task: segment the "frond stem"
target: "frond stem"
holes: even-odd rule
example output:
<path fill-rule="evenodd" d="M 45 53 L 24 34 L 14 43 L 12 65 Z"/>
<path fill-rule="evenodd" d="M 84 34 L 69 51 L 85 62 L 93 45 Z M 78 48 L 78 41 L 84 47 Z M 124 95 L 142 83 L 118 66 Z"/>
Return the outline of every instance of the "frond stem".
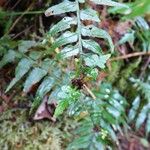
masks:
<path fill-rule="evenodd" d="M 83 86 L 91 97 L 94 99 L 92 100 L 96 100 L 96 97 L 92 91 L 84 84 Z"/>
<path fill-rule="evenodd" d="M 80 13 L 80 9 L 78 0 L 76 0 L 76 3 L 77 7 L 76 5 L 77 9 L 77 25 L 78 35 L 79 49 L 81 56 L 82 54 L 82 50 L 83 52 L 82 47 L 82 43 L 81 30 L 81 26 Z"/>

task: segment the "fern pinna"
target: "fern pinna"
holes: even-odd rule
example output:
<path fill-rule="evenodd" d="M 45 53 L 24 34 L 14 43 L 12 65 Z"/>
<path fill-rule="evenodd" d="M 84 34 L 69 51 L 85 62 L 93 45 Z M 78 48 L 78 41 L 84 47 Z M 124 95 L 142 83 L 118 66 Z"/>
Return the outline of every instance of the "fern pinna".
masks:
<path fill-rule="evenodd" d="M 111 37 L 106 31 L 95 26 L 100 20 L 97 12 L 93 9 L 86 6 L 87 0 L 77 0 L 73 1 L 65 1 L 46 10 L 45 15 L 47 16 L 58 15 L 66 13 L 70 15 L 65 17 L 51 28 L 46 37 L 41 44 L 30 41 L 22 42 L 18 48 L 18 51 L 9 50 L 9 53 L 6 54 L 1 62 L 2 66 L 9 62 L 13 61 L 16 58 L 21 59 L 16 69 L 15 77 L 11 82 L 6 91 L 8 91 L 26 74 L 30 72 L 24 84 L 23 92 L 28 93 L 33 85 L 41 81 L 36 93 L 36 99 L 41 99 L 42 100 L 45 95 L 49 95 L 49 99 L 48 102 L 50 103 L 52 99 L 57 99 L 58 103 L 54 114 L 56 118 L 63 113 L 63 111 L 67 108 L 70 115 L 72 115 L 81 122 L 81 127 L 79 130 L 79 139 L 68 146 L 68 149 L 78 149 L 82 148 L 89 149 L 105 149 L 106 140 L 107 138 L 109 143 L 111 137 L 117 144 L 118 142 L 115 134 L 115 130 L 121 131 L 119 125 L 120 123 L 125 124 L 125 112 L 124 108 L 126 105 L 125 99 L 116 91 L 112 89 L 110 85 L 104 84 L 96 84 L 96 79 L 98 75 L 98 70 L 105 68 L 106 61 L 110 58 L 110 53 L 104 54 L 99 44 L 93 39 L 98 38 L 106 40 L 109 46 L 110 51 L 114 52 L 114 46 Z M 125 7 L 127 6 L 110 0 L 91 0 L 94 4 L 121 7 Z M 71 63 L 73 59 L 73 69 L 65 65 L 68 58 Z M 88 84 L 89 80 L 95 87 L 95 89 L 89 89 Z M 91 25 L 85 25 L 84 21 L 91 21 Z M 43 51 L 34 51 L 35 46 Z M 32 52 L 29 48 L 33 48 Z"/>
<path fill-rule="evenodd" d="M 133 78 L 130 78 L 130 79 L 134 84 L 134 88 L 136 88 L 138 92 L 140 91 L 143 94 L 139 95 L 139 93 L 137 95 L 132 104 L 132 106 L 129 112 L 129 122 L 135 121 L 135 126 L 137 131 L 143 124 L 145 125 L 145 129 L 146 135 L 148 138 L 150 131 L 150 91 L 149 93 L 150 89 L 150 83 L 148 79 L 144 83 L 142 80 Z"/>

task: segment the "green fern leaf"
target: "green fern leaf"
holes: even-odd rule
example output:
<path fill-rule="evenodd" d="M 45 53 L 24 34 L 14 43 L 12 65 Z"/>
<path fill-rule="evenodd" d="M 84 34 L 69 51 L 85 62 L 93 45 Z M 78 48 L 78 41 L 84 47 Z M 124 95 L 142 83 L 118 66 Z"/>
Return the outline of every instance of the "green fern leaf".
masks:
<path fill-rule="evenodd" d="M 150 132 L 150 113 L 149 113 L 147 118 L 146 127 L 146 134 L 148 135 Z"/>
<path fill-rule="evenodd" d="M 57 5 L 53 6 L 49 8 L 45 11 L 45 15 L 48 16 L 57 15 L 62 14 L 68 12 L 73 12 L 77 10 L 76 3 L 75 2 L 65 1 Z"/>
<path fill-rule="evenodd" d="M 102 5 L 112 6 L 119 7 L 123 7 L 128 8 L 128 6 L 120 3 L 115 2 L 111 0 L 89 0 L 91 1 L 95 3 L 95 4 Z"/>
<path fill-rule="evenodd" d="M 78 33 L 73 33 L 69 31 L 66 32 L 61 36 L 57 39 L 56 40 L 52 46 L 51 49 L 54 50 L 58 47 L 60 47 L 64 45 L 76 42 L 78 37 L 77 34 Z"/>
<path fill-rule="evenodd" d="M 131 32 L 127 33 L 120 39 L 118 43 L 119 45 L 122 44 L 126 43 L 127 42 L 131 43 L 133 45 L 135 38 L 135 31 L 132 30 Z"/>
<path fill-rule="evenodd" d="M 144 106 L 141 111 L 139 115 L 138 116 L 137 120 L 136 121 L 136 129 L 138 129 L 144 122 L 145 121 L 148 114 L 148 112 L 150 109 L 150 104 L 148 104 Z"/>
<path fill-rule="evenodd" d="M 14 61 L 16 57 L 21 57 L 13 50 L 9 50 L 8 53 L 5 54 L 0 62 L 0 68 L 1 68 L 8 63 L 10 63 Z"/>
<path fill-rule="evenodd" d="M 90 68 L 87 72 L 87 76 L 96 81 L 97 77 L 98 77 L 99 73 L 97 68 Z"/>
<path fill-rule="evenodd" d="M 88 117 L 87 119 L 82 122 L 80 127 L 75 130 L 75 134 L 80 135 L 84 135 L 91 134 L 91 131 L 93 127 L 93 125 L 89 119 Z"/>
<path fill-rule="evenodd" d="M 125 105 L 125 101 L 123 97 L 121 97 L 121 95 L 116 91 L 114 92 L 112 97 L 110 97 L 110 104 L 117 110 L 121 113 L 125 112 L 125 110 L 123 106 Z M 115 95 L 118 95 L 119 99 L 116 98 Z"/>
<path fill-rule="evenodd" d="M 140 104 L 140 98 L 138 95 L 133 102 L 132 104 L 132 108 L 130 109 L 128 117 L 130 122 L 131 121 L 134 120 L 135 117 Z"/>
<path fill-rule="evenodd" d="M 114 107 L 108 105 L 107 109 L 110 114 L 112 114 L 113 117 L 118 118 L 120 117 L 121 113 L 122 112 L 118 111 L 119 110 Z"/>
<path fill-rule="evenodd" d="M 78 135 L 74 140 L 73 142 L 68 145 L 67 150 L 84 149 L 94 150 L 93 149 L 93 148 L 96 149 L 104 150 L 105 148 L 105 147 L 101 140 L 101 131 L 100 132 L 98 131 L 94 131 L 94 128 L 92 122 L 91 122 L 89 117 L 87 118 L 86 116 L 86 120 L 82 121 L 80 127 L 76 129 L 74 133 L 77 135 Z M 102 130 L 104 129 L 100 129 Z"/>
<path fill-rule="evenodd" d="M 101 118 L 100 124 L 102 128 L 106 129 L 109 133 L 111 137 L 114 141 L 118 141 L 117 138 L 117 137 L 113 129 L 107 122 L 102 119 Z"/>
<path fill-rule="evenodd" d="M 78 0 L 80 4 L 81 3 L 85 3 L 85 0 Z"/>
<path fill-rule="evenodd" d="M 55 83 L 55 79 L 51 77 L 46 77 L 40 85 L 37 91 L 36 95 L 37 95 L 42 98 L 52 89 L 55 84 L 53 83 Z"/>
<path fill-rule="evenodd" d="M 111 38 L 109 34 L 104 30 L 98 28 L 92 25 L 88 25 L 90 26 L 83 26 L 82 29 L 82 34 L 83 36 L 94 37 L 100 38 L 107 39 L 109 43 L 110 49 L 113 53 L 114 49 L 114 46 Z"/>
<path fill-rule="evenodd" d="M 101 55 L 102 53 L 101 47 L 100 47 L 98 43 L 92 40 L 82 40 L 83 47 L 97 54 Z"/>
<path fill-rule="evenodd" d="M 90 8 L 83 10 L 81 10 L 80 15 L 81 20 L 88 20 L 98 22 L 100 22 L 100 20 L 98 16 L 96 11 Z"/>
<path fill-rule="evenodd" d="M 106 61 L 110 58 L 110 54 L 104 55 L 99 56 L 95 54 L 93 55 L 89 54 L 91 55 L 85 57 L 84 60 L 85 60 L 85 64 L 90 67 L 94 67 L 98 66 L 99 68 L 104 69 L 105 67 Z"/>
<path fill-rule="evenodd" d="M 34 68 L 29 75 L 25 82 L 23 91 L 26 93 L 28 93 L 33 85 L 39 82 L 47 73 L 46 71 L 40 68 Z"/>
<path fill-rule="evenodd" d="M 84 149 L 85 149 L 89 147 L 90 143 L 89 141 L 93 140 L 92 139 L 92 134 L 87 134 L 89 135 L 85 135 L 80 137 L 76 139 L 68 146 L 67 150 Z"/>
<path fill-rule="evenodd" d="M 32 66 L 33 65 L 33 61 L 30 60 L 26 58 L 23 58 L 19 63 L 17 67 L 16 68 L 15 73 L 15 77 L 10 83 L 6 90 L 7 93 L 21 78 L 29 71 L 29 70 Z"/>
<path fill-rule="evenodd" d="M 23 52 L 21 53 L 26 53 L 29 49 L 38 45 L 39 44 L 34 41 L 21 41 L 18 47 L 18 51 Z"/>
<path fill-rule="evenodd" d="M 63 100 L 59 102 L 57 107 L 56 108 L 54 113 L 54 117 L 56 117 L 56 118 L 63 113 L 66 108 L 68 108 L 69 104 L 68 99 L 64 100 Z"/>
<path fill-rule="evenodd" d="M 105 120 L 110 124 L 116 124 L 116 121 L 114 116 L 110 113 L 109 113 L 107 109 L 105 110 L 103 110 L 103 116 L 104 120 Z"/>
<path fill-rule="evenodd" d="M 47 72 L 49 72 L 51 70 L 51 66 L 55 67 L 53 66 L 55 66 L 55 61 L 48 58 L 47 58 L 43 60 L 41 65 L 39 65 L 39 67 Z"/>
<path fill-rule="evenodd" d="M 60 93 L 61 88 L 56 86 L 51 93 L 48 99 L 48 104 L 49 104 L 54 100 L 59 100 L 58 95 L 59 91 Z"/>
<path fill-rule="evenodd" d="M 51 28 L 49 32 L 51 36 L 53 36 L 62 31 L 66 31 L 64 30 L 71 28 L 71 25 L 76 25 L 77 23 L 77 22 L 76 18 L 68 17 L 64 17 L 63 19 Z"/>
<path fill-rule="evenodd" d="M 145 97 L 148 101 L 149 103 L 150 101 L 150 91 L 149 93 L 150 89 L 150 84 L 148 83 L 140 82 L 139 85 L 140 83 L 140 87 L 139 87 L 142 91 Z"/>
<path fill-rule="evenodd" d="M 63 58 L 66 58 L 77 55 L 79 52 L 79 48 L 78 44 L 74 46 L 71 45 L 67 46 L 61 50 L 61 55 L 62 53 Z"/>
<path fill-rule="evenodd" d="M 30 58 L 34 60 L 36 60 L 40 59 L 41 55 L 42 57 L 43 52 L 39 51 L 31 51 L 29 55 Z"/>

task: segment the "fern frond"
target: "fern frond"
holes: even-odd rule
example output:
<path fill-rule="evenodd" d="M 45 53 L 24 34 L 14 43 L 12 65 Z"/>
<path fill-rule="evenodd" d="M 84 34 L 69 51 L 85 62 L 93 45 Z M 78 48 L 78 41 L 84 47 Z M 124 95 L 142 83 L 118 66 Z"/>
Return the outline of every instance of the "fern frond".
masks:
<path fill-rule="evenodd" d="M 7 64 L 15 61 L 15 59 L 19 59 L 23 57 L 25 52 L 29 51 L 30 48 L 34 47 L 39 45 L 39 43 L 37 43 L 34 41 L 20 41 L 18 45 L 18 51 L 16 51 L 13 49 L 9 49 L 7 53 L 5 53 L 1 61 L 0 62 L 0 68 L 1 68 L 5 65 Z"/>
<path fill-rule="evenodd" d="M 140 80 L 132 78 L 131 77 L 131 81 L 135 84 L 133 85 L 138 89 L 136 90 L 141 91 L 144 96 L 144 97 L 146 101 L 141 101 L 141 97 L 138 97 L 133 101 L 132 106 L 129 112 L 129 121 L 131 121 L 136 120 L 135 127 L 136 125 L 136 129 L 138 129 L 145 123 L 146 123 L 145 127 L 146 131 L 146 135 L 148 136 L 150 132 L 149 125 L 150 119 L 149 115 L 150 113 L 149 109 L 150 111 L 150 96 L 149 92 L 150 88 L 150 84 L 148 82 L 144 82 Z M 143 107 L 140 107 L 141 106 Z"/>
<path fill-rule="evenodd" d="M 51 36 L 54 36 L 61 31 L 64 31 L 70 29 L 71 25 L 76 25 L 78 29 L 74 32 L 72 32 L 66 31 L 63 35 L 58 38 L 56 36 L 56 41 L 55 41 L 50 49 L 50 51 L 52 51 L 59 47 L 64 46 L 71 43 L 77 43 L 75 47 L 71 47 L 71 45 L 67 46 L 67 48 L 65 47 L 61 52 L 64 58 L 72 57 L 73 56 L 78 55 L 82 58 L 85 53 L 83 47 L 88 49 L 95 53 L 95 52 L 100 55 L 101 55 L 100 51 L 101 51 L 99 44 L 94 41 L 89 40 L 84 40 L 84 37 L 97 38 L 102 38 L 107 40 L 110 46 L 110 49 L 113 53 L 114 47 L 114 46 L 110 36 L 107 32 L 94 26 L 95 25 L 84 26 L 82 23 L 83 20 L 88 20 L 96 22 L 100 22 L 100 20 L 98 16 L 96 11 L 90 8 L 80 10 L 80 3 L 85 3 L 85 1 L 83 0 L 76 0 L 75 2 L 65 1 L 57 5 L 51 7 L 46 10 L 45 15 L 48 16 L 56 15 L 69 12 L 73 12 L 76 13 L 76 18 L 68 17 L 63 18 L 60 22 L 53 26 L 49 33 L 50 33 Z M 110 0 L 106 1 L 100 0 L 93 0 L 96 4 L 113 6 L 117 6 L 124 7 L 125 5 L 114 2 Z M 89 44 L 91 44 L 94 46 L 89 46 Z M 99 57 L 97 58 L 101 61 Z"/>
<path fill-rule="evenodd" d="M 79 137 L 74 140 L 69 146 L 70 149 L 80 148 L 84 148 L 89 149 L 94 147 L 99 145 L 103 148 L 105 147 L 104 140 L 103 142 L 104 138 L 106 142 L 110 137 L 116 142 L 118 142 L 117 137 L 115 132 L 116 130 L 120 130 L 119 123 L 121 123 L 125 125 L 125 112 L 126 100 L 120 95 L 118 91 L 112 89 L 112 87 L 108 84 L 102 84 L 100 88 L 96 91 L 93 92 L 96 94 L 97 98 L 94 102 L 90 97 L 85 96 L 81 96 L 79 100 L 75 103 L 72 104 L 70 110 L 69 114 L 73 115 L 77 118 L 79 117 L 81 125 L 80 126 L 75 133 L 79 136 Z M 84 112 L 87 112 L 85 116 L 81 117 L 80 115 L 83 115 Z M 105 136 L 103 135 L 105 130 Z M 81 103 L 80 105 L 77 103 Z M 80 107 L 81 105 L 82 103 L 82 107 Z"/>
<path fill-rule="evenodd" d="M 13 50 L 9 50 L 3 57 L 1 61 L 0 62 L 0 68 L 1 68 L 7 64 L 13 62 L 17 56 L 18 57 L 20 56 Z"/>
<path fill-rule="evenodd" d="M 77 10 L 76 3 L 76 2 L 65 1 L 57 5 L 51 7 L 45 11 L 45 15 L 47 16 L 56 15 L 62 14 L 68 12 L 73 12 Z"/>
<path fill-rule="evenodd" d="M 112 6 L 119 7 L 123 7 L 128 8 L 128 6 L 120 3 L 115 2 L 111 0 L 89 0 L 95 3 L 96 4 L 103 5 Z"/>
<path fill-rule="evenodd" d="M 29 70 L 32 66 L 33 65 L 33 61 L 30 60 L 26 58 L 23 58 L 18 64 L 17 68 L 16 66 L 15 77 L 10 83 L 6 90 L 7 93 L 21 78 L 29 71 Z"/>

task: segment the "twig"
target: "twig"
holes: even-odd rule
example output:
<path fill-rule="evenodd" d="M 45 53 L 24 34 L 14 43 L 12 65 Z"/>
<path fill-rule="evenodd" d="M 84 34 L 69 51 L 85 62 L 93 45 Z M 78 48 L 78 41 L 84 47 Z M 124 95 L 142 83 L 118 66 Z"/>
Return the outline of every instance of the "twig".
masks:
<path fill-rule="evenodd" d="M 84 84 L 83 85 L 83 86 L 89 94 L 95 101 L 96 99 L 96 97 L 92 91 Z"/>
<path fill-rule="evenodd" d="M 146 52 L 137 52 L 125 55 L 121 56 L 115 57 L 109 60 L 109 61 L 113 61 L 125 59 L 133 57 L 141 56 L 146 55 L 150 56 L 148 55 L 150 55 L 150 51 Z"/>
<path fill-rule="evenodd" d="M 12 38 L 13 40 L 17 38 L 19 36 L 25 32 L 26 32 L 32 28 L 33 26 L 33 25 L 29 27 L 19 33 Z"/>
<path fill-rule="evenodd" d="M 40 30 L 43 36 L 44 36 L 45 33 L 44 28 L 42 17 L 40 14 L 39 19 Z"/>
<path fill-rule="evenodd" d="M 8 8 L 7 7 L 11 0 L 7 0 L 7 2 L 5 2 L 4 7 L 4 8 Z"/>
<path fill-rule="evenodd" d="M 21 1 L 22 0 L 18 0 L 11 9 L 13 10 Z"/>
<path fill-rule="evenodd" d="M 44 10 L 41 10 L 37 11 L 32 11 L 18 12 L 6 12 L 4 13 L 2 12 L 4 16 L 16 16 L 24 14 L 25 15 L 29 15 L 42 14 L 46 11 Z"/>

